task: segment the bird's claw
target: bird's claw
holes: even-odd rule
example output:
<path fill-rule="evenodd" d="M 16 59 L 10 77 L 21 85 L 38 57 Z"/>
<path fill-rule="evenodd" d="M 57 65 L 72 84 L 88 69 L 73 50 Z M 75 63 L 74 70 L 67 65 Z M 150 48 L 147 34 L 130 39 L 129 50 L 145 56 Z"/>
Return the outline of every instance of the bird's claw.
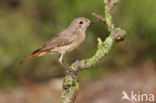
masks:
<path fill-rule="evenodd" d="M 78 81 L 77 78 L 77 73 L 75 71 L 71 70 L 70 70 L 66 72 L 66 76 L 69 75 L 73 78 L 73 79 Z"/>

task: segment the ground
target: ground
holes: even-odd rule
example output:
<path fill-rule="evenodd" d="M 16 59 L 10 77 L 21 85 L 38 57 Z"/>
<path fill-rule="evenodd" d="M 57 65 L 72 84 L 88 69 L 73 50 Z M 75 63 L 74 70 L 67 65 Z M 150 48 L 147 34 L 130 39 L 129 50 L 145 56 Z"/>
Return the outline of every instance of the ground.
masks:
<path fill-rule="evenodd" d="M 100 79 L 88 82 L 82 82 L 80 79 L 80 87 L 81 87 L 79 95 L 76 101 L 76 103 L 138 103 L 136 102 L 130 102 L 126 100 L 122 101 L 121 100 L 122 95 L 122 91 L 129 93 L 132 91 L 136 92 L 136 93 L 140 92 L 140 94 L 146 93 L 147 94 L 154 94 L 156 97 L 156 66 L 153 62 L 149 61 L 146 62 L 137 66 L 127 67 L 124 71 L 120 72 L 112 72 L 107 75 L 107 74 L 100 78 Z M 47 83 L 45 84 L 35 84 L 27 86 L 21 86 L 14 88 L 7 88 L 3 90 L 1 88 L 0 93 L 0 103 L 59 103 L 61 94 L 62 92 L 62 86 L 61 88 L 63 78 L 59 78 L 57 79 L 53 79 Z"/>

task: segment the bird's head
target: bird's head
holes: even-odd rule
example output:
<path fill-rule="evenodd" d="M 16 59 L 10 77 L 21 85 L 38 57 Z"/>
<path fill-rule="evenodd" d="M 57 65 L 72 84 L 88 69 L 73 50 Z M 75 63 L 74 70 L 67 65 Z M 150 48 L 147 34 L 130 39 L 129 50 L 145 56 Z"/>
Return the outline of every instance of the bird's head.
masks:
<path fill-rule="evenodd" d="M 94 22 L 89 20 L 89 19 L 82 17 L 78 18 L 77 18 L 73 20 L 69 27 L 69 28 L 79 30 L 85 32 L 87 28 L 90 24 L 94 23 Z"/>

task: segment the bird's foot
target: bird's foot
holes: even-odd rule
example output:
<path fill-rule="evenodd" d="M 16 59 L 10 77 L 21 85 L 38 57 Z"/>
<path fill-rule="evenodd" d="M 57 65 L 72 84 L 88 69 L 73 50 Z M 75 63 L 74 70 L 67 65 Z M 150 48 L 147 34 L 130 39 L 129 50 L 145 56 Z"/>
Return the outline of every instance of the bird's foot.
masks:
<path fill-rule="evenodd" d="M 71 70 L 70 70 L 66 72 L 66 76 L 69 75 L 73 78 L 73 79 L 78 81 L 77 77 L 77 73 L 75 71 Z"/>

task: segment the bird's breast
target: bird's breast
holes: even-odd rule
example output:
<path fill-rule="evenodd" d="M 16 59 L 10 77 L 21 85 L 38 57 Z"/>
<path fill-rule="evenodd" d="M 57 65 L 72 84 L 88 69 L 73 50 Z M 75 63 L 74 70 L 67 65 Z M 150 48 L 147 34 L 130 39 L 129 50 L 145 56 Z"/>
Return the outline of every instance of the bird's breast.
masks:
<path fill-rule="evenodd" d="M 79 46 L 85 39 L 85 33 L 80 33 L 82 32 L 78 33 L 78 35 L 76 39 L 75 40 L 71 45 L 73 45 L 73 49 L 75 46 L 75 48 L 79 47 Z"/>

